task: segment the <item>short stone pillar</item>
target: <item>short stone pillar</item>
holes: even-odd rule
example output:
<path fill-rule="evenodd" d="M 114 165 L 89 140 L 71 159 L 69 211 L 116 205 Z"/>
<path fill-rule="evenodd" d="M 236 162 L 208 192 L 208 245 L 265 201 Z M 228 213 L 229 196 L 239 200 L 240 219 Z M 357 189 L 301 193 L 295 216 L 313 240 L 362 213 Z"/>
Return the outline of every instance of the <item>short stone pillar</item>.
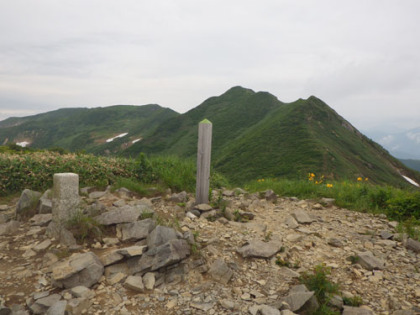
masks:
<path fill-rule="evenodd" d="M 52 216 L 53 222 L 59 226 L 67 221 L 77 212 L 80 200 L 79 195 L 79 178 L 78 174 L 72 173 L 56 173 L 53 177 L 52 207 Z"/>
<path fill-rule="evenodd" d="M 212 131 L 212 124 L 209 120 L 205 119 L 199 123 L 198 138 L 197 165 L 196 192 L 196 204 L 209 204 L 209 187 L 210 175 L 211 153 Z"/>

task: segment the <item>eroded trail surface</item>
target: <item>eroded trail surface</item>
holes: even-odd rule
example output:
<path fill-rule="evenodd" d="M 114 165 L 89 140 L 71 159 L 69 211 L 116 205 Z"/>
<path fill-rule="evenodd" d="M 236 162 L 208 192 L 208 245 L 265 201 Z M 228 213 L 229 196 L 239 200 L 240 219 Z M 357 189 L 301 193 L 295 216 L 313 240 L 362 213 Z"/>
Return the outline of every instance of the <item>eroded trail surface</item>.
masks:
<path fill-rule="evenodd" d="M 137 197 L 125 190 L 114 192 L 89 192 L 82 198 L 86 213 L 94 213 L 98 221 L 106 222 L 106 234 L 101 239 L 90 237 L 81 246 L 52 237 L 48 227 L 51 217 L 48 213 L 15 223 L 9 220 L 14 214 L 16 200 L 2 206 L 0 230 L 0 314 L 65 314 L 65 310 L 74 314 L 311 314 L 310 301 L 314 296 L 299 285 L 299 276 L 306 272 L 312 272 L 317 265 L 323 264 L 331 269 L 330 281 L 339 284 L 340 296 L 332 297 L 331 302 L 337 309 L 346 314 L 417 314 L 420 310 L 420 256 L 418 244 L 395 232 L 396 222 L 390 222 L 385 217 L 351 211 L 334 206 L 293 198 L 261 197 L 257 194 L 224 191 L 218 207 L 194 206 L 193 195 L 176 194 L 148 199 Z M 351 309 L 343 306 L 343 298 L 348 300 L 358 295 L 363 301 L 363 306 Z M 125 218 L 124 215 L 138 211 L 138 216 Z"/>

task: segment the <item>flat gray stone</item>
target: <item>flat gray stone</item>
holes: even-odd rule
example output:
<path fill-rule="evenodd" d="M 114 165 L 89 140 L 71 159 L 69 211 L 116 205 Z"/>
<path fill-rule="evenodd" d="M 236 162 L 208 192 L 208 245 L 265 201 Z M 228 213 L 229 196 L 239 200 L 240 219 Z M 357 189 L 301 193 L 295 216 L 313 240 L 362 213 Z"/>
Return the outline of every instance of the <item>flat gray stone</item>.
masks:
<path fill-rule="evenodd" d="M 143 282 L 143 281 L 141 276 L 129 276 L 124 283 L 124 287 L 139 292 L 143 292 L 145 288 Z"/>
<path fill-rule="evenodd" d="M 11 235 L 16 233 L 17 232 L 20 225 L 21 224 L 17 221 L 16 221 L 13 220 L 6 223 L 0 224 L 0 236 L 3 235 Z"/>
<path fill-rule="evenodd" d="M 154 229 L 155 225 L 154 221 L 151 219 L 147 219 L 143 220 L 134 222 L 121 224 L 117 225 L 117 232 L 120 236 L 121 241 L 135 241 L 147 238 L 150 232 Z"/>
<path fill-rule="evenodd" d="M 420 242 L 417 241 L 410 238 L 409 238 L 406 243 L 406 248 L 411 250 L 417 253 L 419 253 L 420 251 Z"/>
<path fill-rule="evenodd" d="M 94 218 L 99 224 L 105 225 L 109 225 L 134 222 L 138 220 L 143 212 L 151 212 L 151 210 L 148 206 L 142 205 L 137 205 L 133 206 L 128 205 L 109 211 L 105 212 L 98 216 Z"/>
<path fill-rule="evenodd" d="M 367 309 L 358 307 L 354 307 L 344 306 L 344 308 L 342 314 L 343 315 L 372 315 L 375 314 L 371 311 Z"/>
<path fill-rule="evenodd" d="M 392 239 L 394 235 L 392 235 L 394 234 L 390 232 L 385 230 L 386 231 L 381 231 L 380 235 L 382 239 L 388 240 L 386 239 Z"/>
<path fill-rule="evenodd" d="M 81 298 L 90 299 L 94 297 L 95 295 L 94 291 L 93 291 L 88 288 L 84 286 L 77 286 L 71 289 L 70 288 L 70 293 L 76 298 Z"/>
<path fill-rule="evenodd" d="M 224 261 L 223 259 L 216 259 L 218 260 L 214 261 L 210 267 L 209 272 L 208 272 L 210 275 L 214 280 L 224 284 L 227 284 L 232 277 L 233 276 L 233 272 Z"/>
<path fill-rule="evenodd" d="M 86 253 L 82 253 L 74 254 L 67 259 L 59 262 L 52 266 L 52 279 L 54 284 L 59 287 L 70 288 L 82 285 L 82 286 L 89 287 L 98 282 L 104 271 L 104 266 L 96 255 L 90 251 Z"/>
<path fill-rule="evenodd" d="M 116 251 L 118 250 L 113 250 L 115 251 L 109 252 L 104 254 L 99 257 L 100 260 L 104 266 L 108 266 L 116 263 L 124 259 L 124 256 L 121 254 Z"/>
<path fill-rule="evenodd" d="M 295 217 L 290 216 L 286 219 L 285 223 L 290 229 L 294 229 L 298 227 L 299 226 L 298 222 L 293 218 Z"/>
<path fill-rule="evenodd" d="M 67 301 L 63 300 L 62 300 L 55 302 L 48 310 L 45 315 L 65 315 L 67 314 L 66 309 L 67 305 Z"/>
<path fill-rule="evenodd" d="M 44 251 L 45 250 L 52 244 L 51 240 L 47 239 L 33 247 L 33 250 L 36 252 Z"/>
<path fill-rule="evenodd" d="M 50 213 L 48 214 L 37 214 L 30 219 L 31 225 L 34 226 L 47 226 L 52 220 L 52 214 Z"/>
<path fill-rule="evenodd" d="M 123 248 L 116 250 L 116 254 L 117 253 L 124 256 L 125 257 L 131 257 L 140 256 L 146 251 L 147 247 L 147 246 L 143 245 L 145 246 L 134 246 Z"/>
<path fill-rule="evenodd" d="M 298 209 L 292 212 L 292 216 L 295 218 L 298 223 L 303 224 L 309 224 L 313 222 L 314 221 L 307 213 L 307 212 L 301 209 Z"/>
<path fill-rule="evenodd" d="M 243 256 L 244 258 L 248 257 L 269 258 L 276 254 L 281 249 L 282 245 L 280 241 L 275 241 L 265 242 L 258 240 L 252 240 L 246 245 L 238 249 L 237 252 Z"/>
<path fill-rule="evenodd" d="M 197 205 L 193 208 L 202 212 L 204 212 L 209 211 L 213 209 L 210 205 L 206 204 L 201 204 Z"/>
<path fill-rule="evenodd" d="M 359 259 L 358 263 L 363 267 L 368 270 L 380 269 L 384 269 L 385 267 L 385 262 L 374 256 L 371 251 L 367 251 L 365 252 L 359 252 L 358 255 Z"/>

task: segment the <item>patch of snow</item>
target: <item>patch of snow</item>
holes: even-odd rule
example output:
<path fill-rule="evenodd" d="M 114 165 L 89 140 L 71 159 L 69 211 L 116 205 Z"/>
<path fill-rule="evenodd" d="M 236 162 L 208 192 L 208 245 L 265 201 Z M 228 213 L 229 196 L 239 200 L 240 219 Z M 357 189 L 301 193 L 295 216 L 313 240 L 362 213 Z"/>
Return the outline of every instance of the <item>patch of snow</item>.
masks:
<path fill-rule="evenodd" d="M 403 175 L 402 176 L 403 178 L 410 183 L 415 186 L 420 187 L 420 185 L 416 182 L 410 178 Z"/>
<path fill-rule="evenodd" d="M 31 143 L 24 141 L 23 142 L 19 142 L 15 144 L 22 147 L 25 147 Z"/>
<path fill-rule="evenodd" d="M 116 136 L 112 138 L 107 139 L 106 142 L 108 143 L 113 141 L 114 139 L 123 137 L 127 135 L 129 133 L 123 133 L 121 134 Z"/>
<path fill-rule="evenodd" d="M 140 139 L 136 139 L 132 141 L 132 145 L 133 144 L 137 142 L 142 140 L 142 138 L 138 138 Z"/>

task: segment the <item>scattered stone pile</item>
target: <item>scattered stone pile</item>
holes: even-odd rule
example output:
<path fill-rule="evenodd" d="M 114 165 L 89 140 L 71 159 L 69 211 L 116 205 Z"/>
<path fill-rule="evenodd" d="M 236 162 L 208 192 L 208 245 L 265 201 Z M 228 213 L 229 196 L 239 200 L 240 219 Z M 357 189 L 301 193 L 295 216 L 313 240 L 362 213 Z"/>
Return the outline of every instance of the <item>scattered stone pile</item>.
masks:
<path fill-rule="evenodd" d="M 386 217 L 354 212 L 335 207 L 329 198 L 320 202 L 290 198 L 279 198 L 271 191 L 258 194 L 249 194 L 240 189 L 214 192 L 212 205 L 194 205 L 194 198 L 185 192 L 147 199 L 138 197 L 126 189 L 98 191 L 85 187 L 78 203 L 78 210 L 104 227 L 104 235 L 90 234 L 81 242 L 71 227 L 57 225 L 53 218 L 53 202 L 50 190 L 42 194 L 25 189 L 17 202 L 0 205 L 0 314 L 228 314 L 311 314 L 320 306 L 315 294 L 299 282 L 299 277 L 305 273 L 311 273 L 315 266 L 324 264 L 331 269 L 330 281 L 340 285 L 340 293 L 331 297 L 329 304 L 344 314 L 414 314 L 420 312 L 420 243 L 395 232 L 396 222 L 389 222 Z M 359 297 L 364 301 L 361 307 L 344 306 L 343 300 Z"/>

